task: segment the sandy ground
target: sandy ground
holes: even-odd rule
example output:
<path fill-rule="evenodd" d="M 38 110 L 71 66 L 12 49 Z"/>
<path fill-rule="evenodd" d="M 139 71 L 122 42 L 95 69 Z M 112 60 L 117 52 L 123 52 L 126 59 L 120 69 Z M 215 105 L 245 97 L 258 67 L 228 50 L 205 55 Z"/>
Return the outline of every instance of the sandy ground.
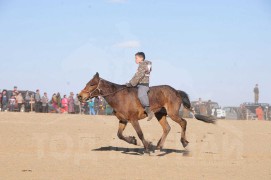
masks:
<path fill-rule="evenodd" d="M 169 122 L 172 128 L 164 147 L 164 151 L 155 153 L 151 155 L 142 155 L 143 147 L 130 145 L 117 138 L 118 120 L 114 117 L 74 115 L 11 113 L 0 113 L 0 179 L 116 179 L 214 179 L 271 179 L 271 122 L 261 121 L 234 121 L 220 120 L 216 125 L 208 124 L 188 118 L 187 138 L 191 142 L 187 151 L 180 145 L 180 127 L 171 120 Z M 156 144 L 162 134 L 162 129 L 156 120 L 149 122 L 144 120 L 140 122 L 146 138 Z M 125 131 L 125 135 L 136 135 L 130 124 Z"/>

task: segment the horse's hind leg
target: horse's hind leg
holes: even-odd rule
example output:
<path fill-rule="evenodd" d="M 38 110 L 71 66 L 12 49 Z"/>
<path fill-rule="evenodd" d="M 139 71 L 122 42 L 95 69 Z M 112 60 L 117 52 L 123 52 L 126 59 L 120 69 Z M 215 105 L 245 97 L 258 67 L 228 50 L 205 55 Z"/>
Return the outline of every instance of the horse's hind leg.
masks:
<path fill-rule="evenodd" d="M 145 152 L 148 153 L 150 152 L 150 148 L 152 147 L 152 144 L 149 142 L 145 140 L 143 133 L 139 124 L 138 120 L 133 120 L 135 121 L 131 121 L 131 123 L 138 135 L 138 136 L 142 142 L 144 146 Z"/>
<path fill-rule="evenodd" d="M 186 140 L 186 131 L 187 121 L 184 119 L 180 117 L 179 116 L 177 112 L 177 115 L 173 114 L 173 115 L 171 114 L 169 115 L 171 119 L 180 125 L 182 129 L 181 136 L 181 142 L 184 148 L 185 147 L 190 143 Z"/>
<path fill-rule="evenodd" d="M 137 141 L 135 137 L 133 136 L 126 137 L 123 135 L 123 131 L 124 131 L 127 125 L 127 121 L 119 121 L 119 127 L 117 135 L 118 135 L 119 139 L 126 141 L 127 143 L 137 145 Z"/>
<path fill-rule="evenodd" d="M 163 129 L 163 134 L 157 145 L 156 149 L 161 150 L 163 147 L 168 134 L 169 133 L 171 128 L 167 121 L 166 116 L 166 114 L 162 113 L 156 113 L 155 115 Z"/>

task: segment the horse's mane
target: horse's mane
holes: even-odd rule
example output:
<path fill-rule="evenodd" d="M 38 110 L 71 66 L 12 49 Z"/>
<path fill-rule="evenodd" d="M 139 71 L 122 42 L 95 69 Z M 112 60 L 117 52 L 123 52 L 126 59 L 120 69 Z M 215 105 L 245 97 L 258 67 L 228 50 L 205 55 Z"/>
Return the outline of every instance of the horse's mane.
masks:
<path fill-rule="evenodd" d="M 115 83 L 109 81 L 102 78 L 101 79 L 102 81 L 106 83 L 107 87 L 106 85 L 107 88 L 112 88 L 116 90 L 118 90 L 118 89 L 126 87 L 126 85 L 122 85 Z"/>

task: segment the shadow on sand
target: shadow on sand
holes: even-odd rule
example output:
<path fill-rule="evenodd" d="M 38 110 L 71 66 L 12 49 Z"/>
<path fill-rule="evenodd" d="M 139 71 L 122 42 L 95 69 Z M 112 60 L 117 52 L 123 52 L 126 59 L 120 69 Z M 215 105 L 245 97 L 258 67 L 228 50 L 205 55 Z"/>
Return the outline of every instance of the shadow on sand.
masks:
<path fill-rule="evenodd" d="M 113 151 L 120 152 L 124 154 L 133 155 L 144 155 L 144 148 L 129 148 L 117 147 L 109 146 L 107 147 L 101 147 L 97 149 L 93 149 L 92 151 Z M 165 149 L 161 150 L 162 151 L 157 150 L 155 154 L 160 157 L 170 154 L 174 153 L 181 154 L 184 156 L 189 156 L 189 151 L 185 150 L 166 149 Z"/>

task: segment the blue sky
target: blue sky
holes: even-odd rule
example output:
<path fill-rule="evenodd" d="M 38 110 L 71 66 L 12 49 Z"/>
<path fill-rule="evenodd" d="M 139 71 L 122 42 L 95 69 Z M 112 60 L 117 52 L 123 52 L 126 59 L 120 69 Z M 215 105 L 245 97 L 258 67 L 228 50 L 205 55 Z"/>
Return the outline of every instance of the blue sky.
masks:
<path fill-rule="evenodd" d="M 67 94 L 71 91 L 78 92 L 83 88 L 88 80 L 97 72 L 105 79 L 121 84 L 130 80 L 136 70 L 137 66 L 134 62 L 134 54 L 139 51 L 145 51 L 148 60 L 153 61 L 153 70 L 151 78 L 151 85 L 169 84 L 175 88 L 188 92 L 193 100 L 200 98 L 206 100 L 211 99 L 219 102 L 222 106 L 242 104 L 240 103 L 254 100 L 252 91 L 255 84 L 259 82 L 261 94 L 260 101 L 271 103 L 271 71 L 271 2 L 267 0 L 230 0 L 224 1 L 208 0 L 202 1 L 160 0 L 81 0 L 77 1 L 67 0 L 43 0 L 37 1 L 23 0 L 0 0 L 0 89 L 6 88 L 11 89 L 15 84 L 21 89 L 34 90 L 38 88 L 51 94 L 58 91 Z"/>

